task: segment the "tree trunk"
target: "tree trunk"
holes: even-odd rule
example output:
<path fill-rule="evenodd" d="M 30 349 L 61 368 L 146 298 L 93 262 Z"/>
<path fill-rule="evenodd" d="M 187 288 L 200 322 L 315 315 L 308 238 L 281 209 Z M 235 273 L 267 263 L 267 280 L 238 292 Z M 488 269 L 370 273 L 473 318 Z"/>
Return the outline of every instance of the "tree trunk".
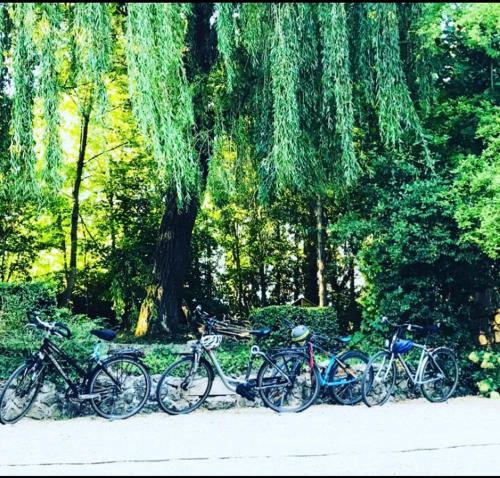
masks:
<path fill-rule="evenodd" d="M 174 335 L 180 331 L 185 324 L 185 317 L 182 310 L 183 288 L 189 267 L 191 238 L 198 209 L 198 201 L 193 201 L 183 210 L 178 209 L 174 192 L 169 192 L 166 200 L 165 209 L 160 228 L 153 272 L 156 280 L 155 300 L 158 316 L 158 322 L 162 329 L 168 333 Z"/>
<path fill-rule="evenodd" d="M 325 264 L 325 256 L 324 233 L 324 225 L 323 208 L 321 199 L 318 195 L 316 210 L 317 224 L 317 264 L 318 296 L 319 306 L 323 308 L 326 304 L 326 290 L 324 274 Z"/>
<path fill-rule="evenodd" d="M 69 268 L 67 276 L 67 285 L 61 299 L 61 307 L 67 307 L 71 299 L 76 281 L 77 269 L 78 237 L 78 226 L 80 205 L 79 202 L 79 193 L 81 184 L 85 158 L 88 136 L 88 130 L 90 118 L 90 112 L 84 112 L 82 115 L 82 126 L 81 130 L 79 152 L 77 164 L 75 180 L 72 194 L 73 200 L 73 205 L 71 217 L 70 240 L 70 259 Z"/>
<path fill-rule="evenodd" d="M 233 230 L 235 242 L 233 253 L 235 262 L 237 277 L 237 290 L 238 312 L 241 317 L 244 311 L 244 295 L 242 274 L 241 265 L 241 256 L 240 243 L 238 229 L 238 224 L 235 222 L 233 222 Z"/>
<path fill-rule="evenodd" d="M 178 210 L 174 193 L 170 191 L 167 195 L 157 243 L 154 268 L 155 288 L 154 298 L 158 316 L 158 327 L 153 327 L 153 332 L 164 330 L 174 336 L 185 321 L 185 317 L 182 310 L 183 288 L 189 265 L 191 240 L 199 204 L 198 200 L 194 200 L 183 210 Z M 204 190 L 207 176 L 214 119 L 210 104 L 211 98 L 204 93 L 209 82 L 209 73 L 217 58 L 215 27 L 211 28 L 210 22 L 213 12 L 214 5 L 209 3 L 194 3 L 188 31 L 189 51 L 186 64 L 187 81 L 198 83 L 193 100 L 195 112 L 195 135 L 208 132 L 207 141 L 197 142 L 201 176 L 200 192 Z M 140 333 L 145 333 L 148 327 L 143 318 Z M 147 314 L 148 307 L 145 307 L 143 316 Z"/>
<path fill-rule="evenodd" d="M 309 232 L 304 239 L 304 253 L 305 257 L 304 268 L 304 297 L 316 305 L 318 298 L 317 262 L 316 234 Z"/>

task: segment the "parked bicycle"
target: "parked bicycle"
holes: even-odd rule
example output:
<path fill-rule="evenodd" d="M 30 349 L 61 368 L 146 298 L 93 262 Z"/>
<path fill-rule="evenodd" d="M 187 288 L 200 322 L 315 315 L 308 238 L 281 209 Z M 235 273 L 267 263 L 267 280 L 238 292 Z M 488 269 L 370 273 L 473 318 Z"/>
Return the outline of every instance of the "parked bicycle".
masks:
<path fill-rule="evenodd" d="M 345 351 L 345 347 L 351 342 L 352 336 L 339 336 L 331 338 L 311 331 L 304 325 L 298 325 L 292 331 L 292 336 L 296 337 L 308 356 L 312 364 L 317 364 L 320 372 L 320 385 L 335 402 L 342 405 L 354 405 L 362 401 L 361 386 L 362 377 L 369 358 L 366 354 L 358 350 L 351 350 Z M 333 341 L 337 342 L 339 346 L 326 348 L 324 344 Z M 327 362 L 322 364 L 318 360 L 318 355 L 326 356 Z"/>
<path fill-rule="evenodd" d="M 200 337 L 192 347 L 192 351 L 166 369 L 159 381 L 157 388 L 157 399 L 161 409 L 170 414 L 183 414 L 192 412 L 203 404 L 210 393 L 216 372 L 227 389 L 253 400 L 258 392 L 265 405 L 278 412 L 299 412 L 305 410 L 315 401 L 320 389 L 320 379 L 317 367 L 310 365 L 308 357 L 304 352 L 296 350 L 275 350 L 268 353 L 262 351 L 258 344 L 272 333 L 270 327 L 247 331 L 256 339 L 257 344 L 252 346 L 244 379 L 235 378 L 225 374 L 214 351 L 222 343 L 223 335 L 227 335 L 224 324 L 210 316 L 197 306 L 194 313 L 198 321 L 202 322 L 204 329 Z M 250 377 L 254 362 L 259 357 L 263 362 L 256 377 Z"/>
<path fill-rule="evenodd" d="M 110 419 L 122 419 L 130 417 L 141 410 L 149 397 L 151 386 L 150 375 L 141 360 L 143 352 L 133 349 L 111 351 L 108 357 L 101 358 L 101 340 L 112 341 L 117 333 L 108 329 L 94 330 L 90 332 L 99 339 L 95 346 L 91 357 L 85 369 L 81 367 L 52 341 L 47 337 L 52 336 L 64 339 L 70 339 L 72 335 L 68 326 L 60 322 L 46 322 L 35 313 L 28 313 L 29 325 L 44 332 L 43 340 L 40 348 L 15 370 L 7 381 L 0 396 L 0 423 L 5 424 L 13 424 L 26 415 L 34 403 L 46 377 L 47 370 L 51 366 L 64 380 L 68 386 L 66 398 L 72 402 L 81 403 L 89 400 L 94 411 L 100 416 Z M 79 377 L 73 381 L 68 375 L 71 371 Z M 65 370 L 60 363 L 61 358 L 70 367 Z"/>
<path fill-rule="evenodd" d="M 432 402 L 442 402 L 447 400 L 454 392 L 458 382 L 458 366 L 455 354 L 452 350 L 446 347 L 430 348 L 428 344 L 430 336 L 437 331 L 439 327 L 435 325 L 427 326 L 420 326 L 407 323 L 397 325 L 384 316 L 380 323 L 388 323 L 394 330 L 391 339 L 386 339 L 384 350 L 377 353 L 371 357 L 363 376 L 361 389 L 364 403 L 369 406 L 382 405 L 388 401 L 395 388 L 397 373 L 396 361 L 399 363 L 407 377 L 410 387 L 416 390 L 420 390 L 426 399 Z M 408 352 L 414 347 L 421 349 L 420 357 L 416 368 L 403 358 Z M 425 334 L 424 345 L 405 338 L 406 331 Z"/>

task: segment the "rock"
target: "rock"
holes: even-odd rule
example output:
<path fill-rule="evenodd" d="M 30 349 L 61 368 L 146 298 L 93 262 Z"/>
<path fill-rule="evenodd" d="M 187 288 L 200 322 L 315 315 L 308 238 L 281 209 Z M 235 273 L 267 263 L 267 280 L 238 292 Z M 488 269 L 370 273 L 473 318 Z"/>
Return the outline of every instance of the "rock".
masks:
<path fill-rule="evenodd" d="M 235 395 L 220 395 L 222 396 L 209 397 L 203 406 L 209 410 L 217 410 L 233 408 L 237 405 L 237 399 Z"/>

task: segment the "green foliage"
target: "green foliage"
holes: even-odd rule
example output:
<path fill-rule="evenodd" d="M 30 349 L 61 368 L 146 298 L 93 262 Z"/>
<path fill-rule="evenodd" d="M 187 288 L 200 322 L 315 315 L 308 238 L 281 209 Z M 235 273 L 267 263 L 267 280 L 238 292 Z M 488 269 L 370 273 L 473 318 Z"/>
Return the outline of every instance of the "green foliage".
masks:
<path fill-rule="evenodd" d="M 491 398 L 500 398 L 500 353 L 493 350 L 481 350 L 471 352 L 468 356 L 469 360 L 476 365 L 473 376 L 476 381 L 476 384 L 481 395 Z"/>
<path fill-rule="evenodd" d="M 148 141 L 158 166 L 159 177 L 163 185 L 174 189 L 179 206 L 189 203 L 190 199 L 197 196 L 199 184 L 199 172 L 198 159 L 193 149 L 193 130 L 194 123 L 192 97 L 183 62 L 184 58 L 184 43 L 187 24 L 187 6 L 180 4 L 150 4 L 130 3 L 129 7 L 127 29 L 127 53 L 130 93 L 137 118 L 144 136 Z"/>
<path fill-rule="evenodd" d="M 305 325 L 311 328 L 311 330 L 319 334 L 329 337 L 333 337 L 338 334 L 338 324 L 336 310 L 332 307 L 308 307 L 286 306 L 271 306 L 252 310 L 249 317 L 252 327 L 271 327 L 273 331 L 268 342 L 273 345 L 285 345 L 290 343 L 290 325 L 286 322 L 289 321 L 296 325 Z"/>
<path fill-rule="evenodd" d="M 172 353 L 166 346 L 156 345 L 148 352 L 144 358 L 144 362 L 147 366 L 149 368 L 149 372 L 153 375 L 158 374 L 162 374 L 165 370 L 169 366 L 179 359 L 179 356 Z"/>
<path fill-rule="evenodd" d="M 89 83 L 91 99 L 87 99 L 90 103 L 95 102 L 97 106 L 97 110 L 100 115 L 104 114 L 107 102 L 105 76 L 110 67 L 112 45 L 111 28 L 112 30 L 110 3 L 93 3 L 77 2 L 74 6 L 73 33 L 76 50 L 75 54 L 77 59 L 75 75 L 78 83 Z"/>
<path fill-rule="evenodd" d="M 61 179 L 60 172 L 62 156 L 59 127 L 59 98 L 60 92 L 58 74 L 59 61 L 57 57 L 58 45 L 60 41 L 58 33 L 61 17 L 59 4 L 53 3 L 44 3 L 42 7 L 41 33 L 42 37 L 40 57 L 41 66 L 39 91 L 43 101 L 43 113 L 45 121 L 44 145 L 45 151 L 45 166 L 43 172 L 44 179 L 49 188 L 58 189 L 61 185 Z"/>
<path fill-rule="evenodd" d="M 41 313 L 41 317 L 51 321 L 60 321 L 68 325 L 73 335 L 70 340 L 54 339 L 60 343 L 62 349 L 81 363 L 89 359 L 92 350 L 92 346 L 96 339 L 90 334 L 90 330 L 99 326 L 99 322 L 90 320 L 82 315 L 74 316 L 66 309 L 58 309 L 56 305 L 54 285 L 41 282 L 35 283 L 0 283 L 0 378 L 7 378 L 13 371 L 26 357 L 40 346 L 42 337 L 39 331 L 26 327 L 28 320 L 26 315 L 28 311 L 36 311 Z"/>
<path fill-rule="evenodd" d="M 340 151 L 341 159 L 339 163 L 340 175 L 342 175 L 347 186 L 351 185 L 357 176 L 359 167 L 354 150 L 353 138 L 354 116 L 352 96 L 352 85 L 348 38 L 349 32 L 344 4 L 321 4 L 320 9 L 320 15 L 323 45 L 322 57 L 323 69 L 323 113 L 327 131 L 323 134 L 323 141 L 327 143 L 334 130 L 339 138 L 338 152 Z M 335 152 L 327 148 L 325 152 L 328 156 L 333 156 Z"/>
<path fill-rule="evenodd" d="M 22 198 L 34 193 L 37 189 L 35 177 L 35 158 L 33 131 L 34 76 L 33 71 L 36 53 L 33 38 L 33 33 L 35 18 L 34 5 L 29 3 L 20 3 L 12 5 L 13 13 L 14 34 L 13 41 L 13 84 L 15 92 L 12 105 L 12 140 L 11 149 L 12 157 L 8 177 L 11 182 L 12 196 Z"/>

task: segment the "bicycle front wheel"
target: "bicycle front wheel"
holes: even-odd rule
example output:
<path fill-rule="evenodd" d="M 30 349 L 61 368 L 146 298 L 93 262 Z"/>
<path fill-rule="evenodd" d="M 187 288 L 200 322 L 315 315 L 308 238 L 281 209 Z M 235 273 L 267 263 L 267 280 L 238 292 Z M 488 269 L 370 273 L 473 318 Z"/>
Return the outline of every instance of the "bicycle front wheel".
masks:
<path fill-rule="evenodd" d="M 38 362 L 31 363 L 27 362 L 16 369 L 7 381 L 0 396 L 0 423 L 5 424 L 14 424 L 27 414 L 34 402 L 38 394 L 43 382 L 45 374 L 43 365 Z"/>
<path fill-rule="evenodd" d="M 113 419 L 126 419 L 138 413 L 144 406 L 149 396 L 151 388 L 151 380 L 148 372 L 142 363 L 129 357 L 114 357 L 102 363 L 102 367 L 96 369 L 89 383 L 89 394 L 95 394 L 99 396 L 90 400 L 92 407 L 97 414 L 104 418 Z"/>
<path fill-rule="evenodd" d="M 336 402 L 343 405 L 354 405 L 362 401 L 362 397 L 361 387 L 363 374 L 369 360 L 367 355 L 359 351 L 351 350 L 340 356 L 331 369 L 328 379 L 330 393 Z"/>
<path fill-rule="evenodd" d="M 370 407 L 376 405 L 383 405 L 388 401 L 394 389 L 395 385 L 397 371 L 394 358 L 390 352 L 382 351 L 373 356 L 369 361 L 364 372 L 361 386 L 362 398 L 365 404 Z"/>
<path fill-rule="evenodd" d="M 207 398 L 213 383 L 214 375 L 213 369 L 207 361 L 202 357 L 198 363 L 196 363 L 194 356 L 188 356 L 179 360 L 166 369 L 158 382 L 156 394 L 158 403 L 163 410 L 168 413 L 173 415 L 190 413 L 202 405 Z"/>
<path fill-rule="evenodd" d="M 271 356 L 272 363 L 264 362 L 257 375 L 257 385 L 263 402 L 272 409 L 278 412 L 300 412 L 306 409 L 314 403 L 318 396 L 321 389 L 319 369 L 314 365 L 310 366 L 309 356 L 302 353 L 283 351 Z"/>
<path fill-rule="evenodd" d="M 441 402 L 445 401 L 453 394 L 458 382 L 458 366 L 455 354 L 448 348 L 442 347 L 432 351 L 427 358 L 423 368 L 421 388 L 422 392 L 426 399 L 432 402 Z"/>

